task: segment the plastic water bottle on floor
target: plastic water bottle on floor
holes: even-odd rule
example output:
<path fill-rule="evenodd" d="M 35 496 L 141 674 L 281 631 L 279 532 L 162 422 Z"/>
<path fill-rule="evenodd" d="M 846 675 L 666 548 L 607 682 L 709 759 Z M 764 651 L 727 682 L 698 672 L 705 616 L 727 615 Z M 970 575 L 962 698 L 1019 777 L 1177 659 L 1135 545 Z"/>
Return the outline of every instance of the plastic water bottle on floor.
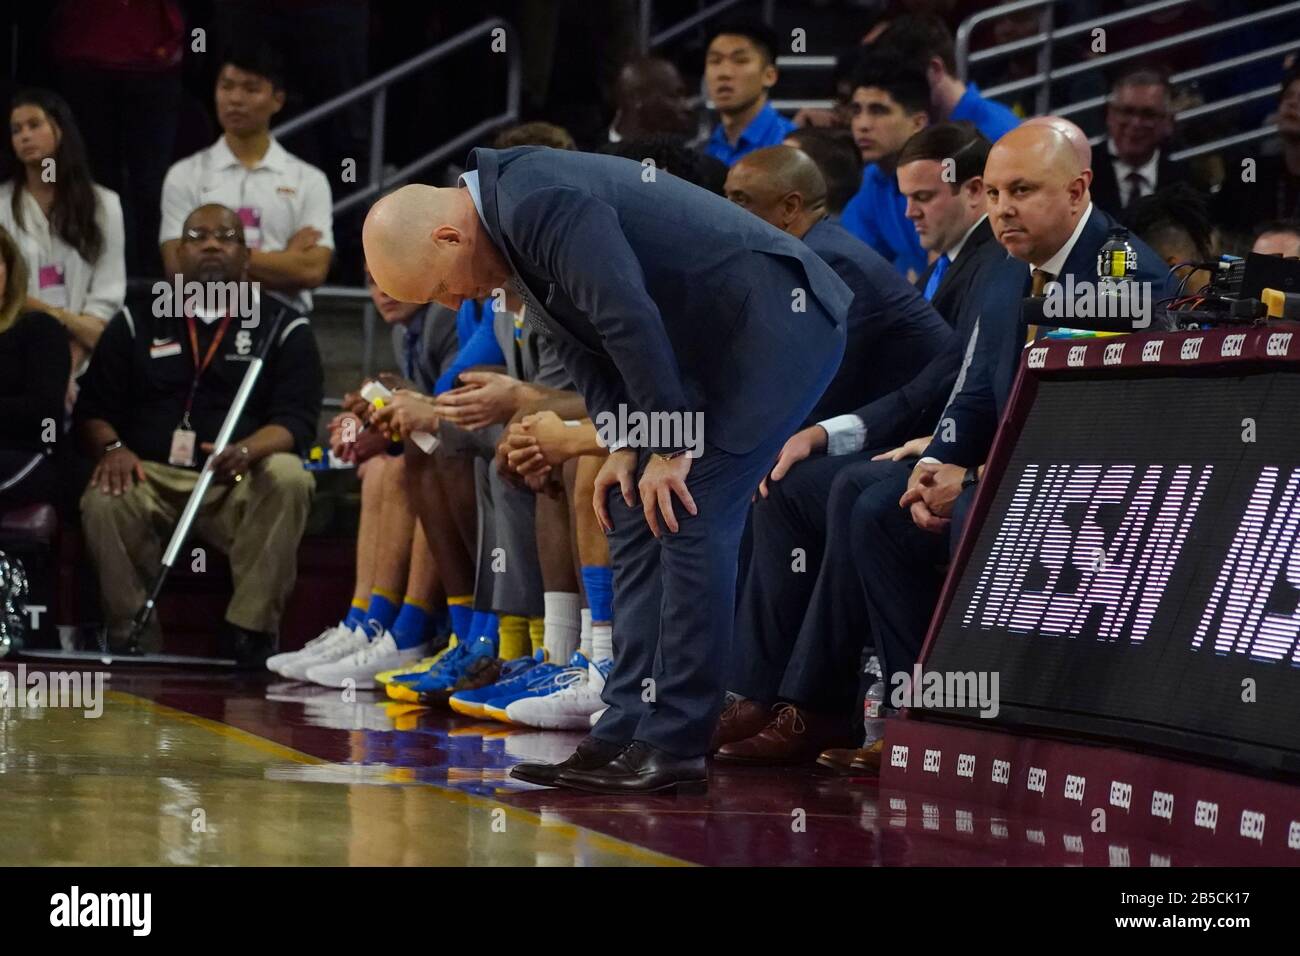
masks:
<path fill-rule="evenodd" d="M 873 655 L 867 662 L 865 673 L 876 677 L 864 697 L 864 725 L 865 737 L 863 746 L 868 748 L 875 742 L 883 738 L 885 731 L 885 720 L 882 710 L 884 703 L 884 692 L 885 688 L 878 659 Z"/>

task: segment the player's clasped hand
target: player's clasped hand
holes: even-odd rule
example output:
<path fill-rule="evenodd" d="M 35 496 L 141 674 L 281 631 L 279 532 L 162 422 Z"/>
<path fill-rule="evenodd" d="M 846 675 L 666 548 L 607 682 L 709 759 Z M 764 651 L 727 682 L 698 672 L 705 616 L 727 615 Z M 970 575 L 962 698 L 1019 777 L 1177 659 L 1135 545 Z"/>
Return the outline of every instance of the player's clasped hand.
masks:
<path fill-rule="evenodd" d="M 516 406 L 515 398 L 517 382 L 510 376 L 488 371 L 467 371 L 460 374 L 459 379 L 466 384 L 443 393 L 438 397 L 436 405 L 438 413 L 441 417 L 465 429 L 473 430 L 508 421 Z"/>

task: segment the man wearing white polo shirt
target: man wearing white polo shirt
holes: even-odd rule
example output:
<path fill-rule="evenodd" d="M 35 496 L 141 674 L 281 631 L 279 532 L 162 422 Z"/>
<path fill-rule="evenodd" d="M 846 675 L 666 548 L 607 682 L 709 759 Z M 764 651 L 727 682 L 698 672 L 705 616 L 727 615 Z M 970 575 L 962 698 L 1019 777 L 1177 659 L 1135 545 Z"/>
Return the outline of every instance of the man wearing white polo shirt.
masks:
<path fill-rule="evenodd" d="M 311 308 L 309 290 L 325 282 L 333 250 L 331 189 L 324 173 L 287 152 L 269 133 L 270 122 L 285 103 L 283 63 L 271 48 L 256 44 L 247 48 L 234 47 L 224 56 L 216 85 L 215 106 L 223 134 L 212 146 L 175 163 L 167 173 L 162 192 L 162 218 L 159 240 L 166 275 L 178 273 L 177 256 L 183 221 L 198 206 L 216 202 L 236 211 L 243 223 L 249 253 L 248 277 L 287 294 L 300 296 L 305 308 Z"/>

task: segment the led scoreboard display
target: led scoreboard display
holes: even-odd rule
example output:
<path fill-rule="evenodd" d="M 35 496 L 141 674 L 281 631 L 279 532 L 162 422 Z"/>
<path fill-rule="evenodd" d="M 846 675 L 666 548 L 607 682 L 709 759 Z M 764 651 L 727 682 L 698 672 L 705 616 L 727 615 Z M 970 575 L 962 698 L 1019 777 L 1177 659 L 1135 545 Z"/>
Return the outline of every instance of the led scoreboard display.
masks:
<path fill-rule="evenodd" d="M 1300 337 L 1274 327 L 1240 332 L 1199 332 L 1054 343 L 1029 349 L 971 521 L 949 577 L 924 658 L 926 671 L 997 671 L 1001 699 L 997 721 L 1025 728 L 1125 741 L 1146 749 L 1165 749 L 1264 770 L 1300 772 L 1300 363 Z"/>

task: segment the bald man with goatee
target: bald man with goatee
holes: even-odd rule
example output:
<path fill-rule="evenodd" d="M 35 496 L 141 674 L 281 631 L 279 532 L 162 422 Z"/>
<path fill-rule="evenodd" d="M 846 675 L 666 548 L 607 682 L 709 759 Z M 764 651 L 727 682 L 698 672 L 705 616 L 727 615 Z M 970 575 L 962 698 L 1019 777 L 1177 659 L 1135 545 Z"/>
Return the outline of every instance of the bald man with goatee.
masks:
<path fill-rule="evenodd" d="M 959 376 L 960 387 L 941 415 L 939 427 L 911 473 L 867 489 L 854 507 L 853 556 L 864 589 L 887 688 L 891 674 L 912 671 L 944 577 L 934 570 L 944 564 L 958 541 L 1031 332 L 1020 307 L 1026 296 L 1043 294 L 1051 282 L 1065 283 L 1072 276 L 1076 289 L 1097 281 L 1097 254 L 1118 222 L 1090 202 L 1088 174 L 1074 143 L 1051 124 L 1024 125 L 1004 135 L 989 152 L 984 175 L 988 214 L 996 238 L 1010 255 L 998 268 L 990 269 L 980 308 L 975 349 Z M 1167 267 L 1157 253 L 1135 236 L 1126 237 L 1138 255 L 1134 282 L 1150 283 L 1152 303 L 1173 293 Z M 1153 317 L 1152 328 L 1162 327 L 1160 317 Z"/>
<path fill-rule="evenodd" d="M 459 189 L 408 186 L 377 202 L 362 229 L 367 260 L 378 285 L 396 299 L 449 305 L 509 288 L 523 297 L 527 320 L 551 338 L 611 452 L 596 481 L 593 505 L 609 536 L 614 581 L 615 663 L 601 695 L 608 708 L 572 756 L 558 765 L 522 764 L 512 771 L 521 780 L 601 793 L 698 792 L 707 788 L 706 752 L 723 700 L 723 668 L 731 645 L 738 549 L 751 494 L 788 435 L 803 421 L 835 373 L 843 352 L 850 290 L 807 246 L 712 194 L 647 165 L 621 158 L 525 147 L 471 152 Z"/>

